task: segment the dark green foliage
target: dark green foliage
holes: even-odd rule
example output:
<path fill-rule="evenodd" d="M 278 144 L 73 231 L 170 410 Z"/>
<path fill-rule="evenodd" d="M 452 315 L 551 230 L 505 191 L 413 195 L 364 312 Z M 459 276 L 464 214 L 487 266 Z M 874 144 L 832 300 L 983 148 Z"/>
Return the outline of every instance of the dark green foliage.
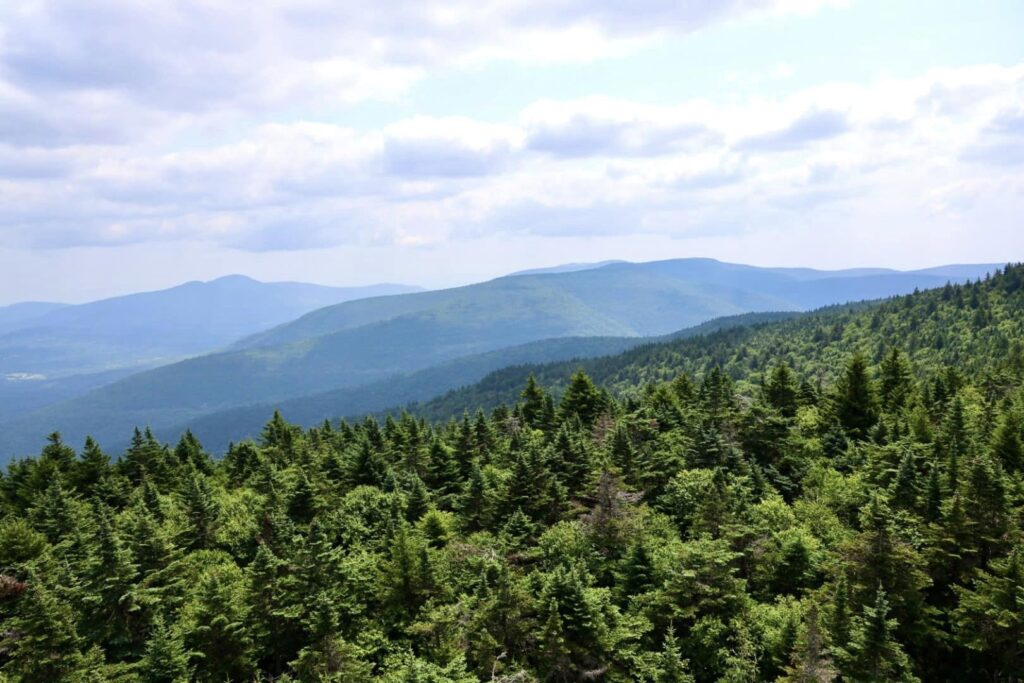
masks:
<path fill-rule="evenodd" d="M 856 439 L 866 438 L 869 430 L 873 427 L 877 419 L 877 401 L 872 383 L 868 375 L 867 360 L 859 353 L 855 353 L 848 362 L 844 372 L 837 383 L 835 401 L 835 407 L 837 418 L 850 437 Z"/>
<path fill-rule="evenodd" d="M 257 443 L 241 443 L 216 462 L 188 432 L 172 450 L 141 429 L 115 464 L 90 440 L 79 457 L 54 434 L 38 458 L 13 462 L 0 482 L 0 679 L 15 681 L 333 681 L 696 683 L 748 680 L 818 681 L 1015 680 L 1024 666 L 1024 575 L 1020 414 L 1024 385 L 1004 332 L 976 322 L 978 313 L 1010 329 L 1024 317 L 1019 271 L 1014 268 L 984 283 L 852 308 L 666 346 L 652 346 L 589 365 L 601 382 L 567 364 L 548 389 L 524 375 L 509 404 L 488 415 L 469 410 L 435 423 L 408 414 L 300 429 L 276 414 Z M 557 370 L 538 366 L 541 380 Z"/>

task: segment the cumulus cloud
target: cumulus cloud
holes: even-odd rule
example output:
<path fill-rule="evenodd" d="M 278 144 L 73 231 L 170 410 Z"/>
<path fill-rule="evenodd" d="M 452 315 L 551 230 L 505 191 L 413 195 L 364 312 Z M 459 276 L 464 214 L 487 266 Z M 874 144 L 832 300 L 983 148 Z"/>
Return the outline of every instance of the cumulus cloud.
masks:
<path fill-rule="evenodd" d="M 691 98 L 659 105 L 605 96 L 538 101 L 496 122 L 461 116 L 394 117 L 356 127 L 337 123 L 348 105 L 373 100 L 400 102 L 415 82 L 440 69 L 471 69 L 494 59 L 526 63 L 591 60 L 752 13 L 807 11 L 818 0 L 728 0 L 686 3 L 650 0 L 630 4 L 573 0 L 409 0 L 375 5 L 331 0 L 274 0 L 240 9 L 228 0 L 94 0 L 39 0 L 0 6 L 0 247 L 39 248 L 188 241 L 254 251 L 313 249 L 334 245 L 430 245 L 454 236 L 490 234 L 626 235 L 645 231 L 676 235 L 745 230 L 751 225 L 805 221 L 808 208 L 824 212 L 838 206 L 877 217 L 893 189 L 944 215 L 966 215 L 997 196 L 986 189 L 995 173 L 1015 172 L 1024 162 L 1021 103 L 1024 92 L 1024 66 L 937 70 L 915 78 L 863 84 L 827 83 L 771 97 Z M 932 197 L 923 186 L 930 177 L 948 190 Z"/>
<path fill-rule="evenodd" d="M 868 209 L 880 194 L 901 186 L 908 197 L 928 195 L 925 179 L 933 177 L 954 188 L 961 179 L 976 186 L 985 179 L 983 168 L 1010 164 L 1005 152 L 1022 131 L 1016 99 L 1024 86 L 1024 67 L 996 69 L 938 72 L 916 79 L 856 86 L 832 84 L 770 100 L 720 104 L 697 100 L 662 106 L 604 99 L 539 102 L 524 109 L 512 124 L 494 124 L 461 117 L 415 117 L 373 129 L 358 130 L 324 122 L 273 123 L 254 127 L 238 140 L 168 152 L 114 146 L 55 149 L 0 147 L 0 239 L 8 246 L 58 247 L 91 244 L 105 245 L 152 241 L 199 240 L 255 251 L 307 249 L 340 244 L 432 244 L 452 236 L 501 232 L 546 235 L 602 235 L 654 231 L 676 234 L 767 221 L 801 220 L 799 212 L 839 205 Z M 929 96 L 943 80 L 971 88 L 974 98 L 956 109 L 936 108 Z M 957 207 L 960 214 L 991 199 L 989 192 L 970 205 L 951 190 L 927 206 Z M 808 102 L 826 102 L 829 108 L 812 109 Z"/>
<path fill-rule="evenodd" d="M 394 100 L 432 69 L 487 62 L 494 59 L 522 61 L 571 61 L 621 53 L 660 36 L 684 33 L 709 24 L 753 12 L 785 12 L 797 10 L 784 0 L 722 0 L 694 3 L 645 0 L 635 3 L 521 0 L 403 0 L 377 4 L 344 0 L 274 0 L 241 5 L 230 0 L 92 0 L 38 0 L 0 5 L 0 135 L 6 143 L 30 146 L 120 142 L 152 137 L 154 128 L 196 124 L 195 117 L 224 116 L 248 117 L 273 115 L 281 109 L 333 109 L 364 100 Z"/>
<path fill-rule="evenodd" d="M 606 97 L 594 97 L 579 101 L 566 103 L 548 101 L 535 104 L 524 112 L 522 118 L 529 148 L 560 157 L 581 157 L 607 155 L 654 156 L 676 152 L 684 148 L 702 146 L 717 139 L 716 133 L 700 120 L 696 112 L 647 106 L 614 100 Z"/>
<path fill-rule="evenodd" d="M 754 150 L 790 150 L 797 149 L 807 144 L 835 137 L 849 131 L 849 125 L 844 115 L 835 111 L 815 111 L 805 113 L 782 129 L 750 137 L 740 143 L 739 148 Z"/>
<path fill-rule="evenodd" d="M 1001 166 L 1024 165 L 1024 109 L 1002 111 L 980 130 L 977 137 L 963 152 L 960 157 L 966 161 L 986 163 Z"/>

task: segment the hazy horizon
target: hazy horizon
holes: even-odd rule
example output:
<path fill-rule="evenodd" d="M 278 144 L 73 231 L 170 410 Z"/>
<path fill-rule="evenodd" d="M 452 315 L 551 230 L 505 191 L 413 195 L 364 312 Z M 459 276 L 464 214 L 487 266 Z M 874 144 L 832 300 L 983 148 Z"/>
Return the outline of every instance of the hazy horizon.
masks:
<path fill-rule="evenodd" d="M 291 278 L 265 279 L 246 273 L 226 272 L 210 276 L 170 282 L 165 286 L 119 290 L 112 287 L 109 294 L 97 297 L 59 300 L 54 299 L 28 298 L 7 301 L 0 297 L 0 307 L 24 303 L 55 303 L 75 305 L 111 298 L 141 293 L 165 290 L 192 282 L 208 283 L 230 277 L 244 277 L 266 284 L 295 283 L 344 288 L 355 288 L 389 284 L 419 287 L 425 291 L 470 285 L 501 277 L 523 274 L 530 271 L 571 266 L 609 265 L 613 263 L 639 264 L 670 260 L 706 258 L 736 265 L 752 266 L 762 268 L 808 268 L 826 272 L 853 269 L 886 269 L 898 272 L 909 272 L 945 266 L 955 266 L 1002 265 L 1010 262 L 955 262 L 933 263 L 907 268 L 870 264 L 863 264 L 831 268 L 810 266 L 801 264 L 764 264 L 742 263 L 709 257 L 689 256 L 652 259 L 643 261 L 636 261 L 625 259 L 607 259 L 603 261 L 564 263 L 546 263 L 514 269 L 480 277 L 451 281 L 434 287 L 417 282 L 404 282 L 380 281 L 351 284 L 344 282 L 329 282 Z"/>

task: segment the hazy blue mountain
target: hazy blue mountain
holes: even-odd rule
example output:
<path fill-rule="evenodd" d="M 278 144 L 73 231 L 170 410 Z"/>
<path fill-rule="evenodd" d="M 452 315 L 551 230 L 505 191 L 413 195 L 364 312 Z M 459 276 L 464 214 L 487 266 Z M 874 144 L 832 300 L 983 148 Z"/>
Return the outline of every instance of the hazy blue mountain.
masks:
<path fill-rule="evenodd" d="M 0 334 L 16 329 L 30 323 L 31 321 L 61 308 L 67 307 L 68 304 L 49 302 L 21 302 L 0 307 Z"/>
<path fill-rule="evenodd" d="M 833 303 L 884 297 L 942 285 L 950 278 L 936 274 L 868 271 L 860 274 L 758 268 L 703 259 L 684 259 L 640 264 L 618 263 L 580 271 L 509 276 L 465 287 L 352 301 L 315 310 L 297 319 L 243 339 L 224 352 L 193 358 L 132 375 L 82 396 L 20 416 L 0 426 L 0 455 L 34 451 L 40 435 L 59 428 L 73 444 L 90 432 L 104 440 L 106 433 L 122 438 L 135 424 L 148 424 L 159 430 L 190 423 L 205 415 L 253 404 L 269 404 L 368 384 L 450 362 L 458 358 L 482 354 L 550 338 L 607 336 L 620 337 L 663 335 L 719 317 L 759 311 L 802 311 Z M 990 268 L 978 266 L 979 275 Z"/>
<path fill-rule="evenodd" d="M 625 263 L 621 260 L 606 260 L 604 261 L 589 263 L 568 263 L 549 267 L 535 268 L 518 271 L 509 274 L 510 276 L 519 275 L 529 275 L 573 272 L 597 268 L 616 263 Z"/>
<path fill-rule="evenodd" d="M 289 282 L 264 283 L 239 275 L 231 275 L 208 282 L 190 282 L 168 289 L 110 298 L 80 305 L 26 304 L 0 308 L 0 323 L 6 322 L 4 334 L 0 334 L 0 376 L 15 374 L 51 378 L 125 367 L 151 365 L 216 349 L 240 337 L 284 322 L 320 307 L 365 296 L 406 293 L 418 288 L 391 284 L 343 288 Z"/>
<path fill-rule="evenodd" d="M 293 423 L 308 427 L 320 424 L 326 419 L 352 418 L 401 405 L 410 405 L 476 382 L 494 370 L 511 366 L 590 358 L 620 353 L 636 346 L 705 334 L 729 327 L 775 321 L 800 314 L 796 313 L 753 313 L 719 318 L 672 334 L 659 337 L 569 337 L 542 340 L 496 351 L 464 357 L 419 371 L 407 373 L 369 384 L 305 396 L 276 403 L 256 404 L 213 413 L 157 432 L 158 438 L 173 440 L 189 428 L 212 452 L 222 452 L 229 442 L 257 437 L 271 414 L 278 408 Z"/>

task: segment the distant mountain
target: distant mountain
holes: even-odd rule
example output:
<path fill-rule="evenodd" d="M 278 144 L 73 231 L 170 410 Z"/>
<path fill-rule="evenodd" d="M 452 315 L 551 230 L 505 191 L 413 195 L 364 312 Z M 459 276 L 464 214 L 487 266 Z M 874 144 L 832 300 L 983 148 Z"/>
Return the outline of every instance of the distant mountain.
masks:
<path fill-rule="evenodd" d="M 414 287 L 389 284 L 342 288 L 290 282 L 264 283 L 237 274 L 206 282 L 193 281 L 169 289 L 121 296 L 79 305 L 41 304 L 22 304 L 0 308 L 0 323 L 6 323 L 0 342 L 0 375 L 42 375 L 48 378 L 126 367 L 148 365 L 214 350 L 241 337 L 295 318 L 319 307 L 359 298 L 419 291 Z"/>
<path fill-rule="evenodd" d="M 386 284 L 363 287 L 330 287 L 299 283 L 263 283 L 237 274 L 208 282 L 191 282 L 165 290 L 121 296 L 79 305 L 47 303 L 22 303 L 0 308 L 0 402 L 5 420 L 59 401 L 69 399 L 137 371 L 217 349 L 238 338 L 297 317 L 316 308 L 357 298 L 420 291 L 415 287 Z"/>
<path fill-rule="evenodd" d="M 31 321 L 54 311 L 68 306 L 68 304 L 49 302 L 21 302 L 0 307 L 0 334 L 16 329 L 30 323 Z"/>
<path fill-rule="evenodd" d="M 548 267 L 536 268 L 518 271 L 511 273 L 510 276 L 521 275 L 529 275 L 558 273 L 573 272 L 598 268 L 613 264 L 622 263 L 626 261 L 618 260 L 605 260 L 605 261 L 590 263 L 571 263 Z"/>
<path fill-rule="evenodd" d="M 224 352 L 198 357 L 132 375 L 82 396 L 20 416 L 0 426 L 0 455 L 34 451 L 40 435 L 59 428 L 71 442 L 78 442 L 89 432 L 102 440 L 119 439 L 136 424 L 148 424 L 159 430 L 190 423 L 205 415 L 250 405 L 278 403 L 311 395 L 365 385 L 471 356 L 553 338 L 577 336 L 627 337 L 661 335 L 722 316 L 761 311 L 799 311 L 834 303 L 885 297 L 943 285 L 949 278 L 935 274 L 868 271 L 862 274 L 759 268 L 702 259 L 684 259 L 639 264 L 619 263 L 578 271 L 509 276 L 465 287 L 352 301 L 315 310 L 290 322 L 243 339 Z M 990 266 L 978 266 L 972 277 L 990 271 Z"/>
<path fill-rule="evenodd" d="M 919 367 L 926 364 L 935 369 L 951 364 L 967 376 L 1001 368 L 997 375 L 1011 377 L 1022 372 L 1024 333 L 1024 288 L 1024 266 L 1019 265 L 988 281 L 947 298 L 944 292 L 924 292 L 887 301 L 832 306 L 778 320 L 737 320 L 738 324 L 718 326 L 699 338 L 693 334 L 658 340 L 603 357 L 548 361 L 526 366 L 514 364 L 487 374 L 478 382 L 415 404 L 415 416 L 441 422 L 469 411 L 488 411 L 499 405 L 515 405 L 529 375 L 559 398 L 574 372 L 582 368 L 598 385 L 617 393 L 636 395 L 648 384 L 671 380 L 683 371 L 696 378 L 717 366 L 733 377 L 754 380 L 781 361 L 787 363 L 798 377 L 812 378 L 828 372 L 830 382 L 842 371 L 841 360 L 858 350 L 875 365 L 896 345 Z M 930 269 L 972 281 L 979 278 L 972 266 Z M 376 412 L 380 416 L 397 413 L 404 407 L 398 403 L 390 410 Z"/>
<path fill-rule="evenodd" d="M 272 412 L 277 409 L 287 415 L 290 422 L 308 427 L 320 424 L 326 419 L 351 418 L 401 405 L 410 405 L 475 382 L 496 369 L 512 366 L 598 357 L 618 353 L 640 345 L 700 335 L 731 327 L 776 321 L 801 314 L 795 313 L 753 313 L 720 318 L 662 337 L 570 337 L 542 340 L 510 348 L 464 357 L 439 365 L 364 385 L 304 396 L 273 404 L 257 404 L 209 414 L 183 424 L 156 431 L 159 437 L 171 441 L 189 428 L 212 452 L 222 452 L 229 442 L 257 437 Z"/>

